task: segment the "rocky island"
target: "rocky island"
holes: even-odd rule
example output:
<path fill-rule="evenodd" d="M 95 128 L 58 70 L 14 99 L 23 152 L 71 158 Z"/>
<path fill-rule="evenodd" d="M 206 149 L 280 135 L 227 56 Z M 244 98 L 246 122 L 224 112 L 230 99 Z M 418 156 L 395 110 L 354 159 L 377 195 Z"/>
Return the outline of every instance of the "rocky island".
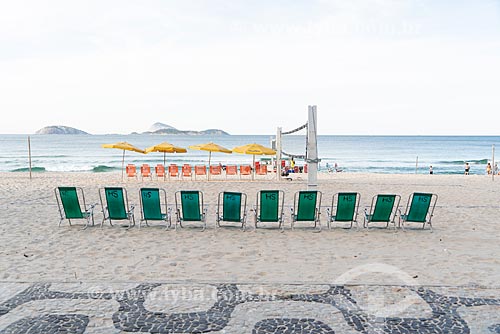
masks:
<path fill-rule="evenodd" d="M 36 134 L 54 134 L 73 135 L 88 135 L 88 133 L 84 131 L 74 128 L 66 126 L 47 126 L 43 128 L 37 131 L 36 130 Z"/>
<path fill-rule="evenodd" d="M 222 130 L 218 129 L 209 129 L 200 131 L 190 130 L 179 130 L 169 125 L 162 123 L 154 123 L 148 131 L 140 133 L 143 134 L 166 135 L 229 135 L 228 133 Z M 134 132 L 133 134 L 138 134 Z"/>

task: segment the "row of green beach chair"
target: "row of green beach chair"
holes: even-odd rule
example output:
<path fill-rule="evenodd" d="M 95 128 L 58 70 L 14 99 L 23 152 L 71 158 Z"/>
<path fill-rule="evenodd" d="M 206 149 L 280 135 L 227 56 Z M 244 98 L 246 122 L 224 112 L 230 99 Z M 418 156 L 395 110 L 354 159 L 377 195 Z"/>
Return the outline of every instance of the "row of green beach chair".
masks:
<path fill-rule="evenodd" d="M 373 197 L 369 208 L 364 209 L 363 227 L 376 226 L 375 223 L 383 223 L 387 229 L 392 224 L 396 229 L 396 216 L 399 211 L 398 227 L 404 228 L 406 223 L 420 223 L 424 229 L 427 224 L 432 231 L 432 219 L 438 196 L 436 194 L 415 192 L 410 195 L 404 210 L 399 207 L 401 196 L 396 194 L 378 194 Z M 85 228 L 94 224 L 94 210 L 98 203 L 87 205 L 82 187 L 58 187 L 54 190 L 60 214 L 59 227 L 65 219 L 71 224 L 71 219 L 86 219 Z M 114 221 L 127 221 L 123 226 L 130 228 L 135 226 L 134 205 L 130 205 L 126 189 L 121 187 L 105 187 L 99 189 L 99 197 L 103 216 L 101 227 L 107 220 L 112 227 Z M 206 229 L 207 210 L 205 206 L 202 191 L 186 190 L 174 192 L 175 228 L 182 227 L 183 222 L 192 222 L 201 225 L 202 230 Z M 166 190 L 159 188 L 140 188 L 139 192 L 141 216 L 139 227 L 152 221 L 165 223 L 167 230 L 172 224 L 172 208 L 168 207 Z M 278 229 L 284 230 L 284 203 L 285 193 L 281 190 L 262 190 L 257 193 L 256 202 L 252 209 L 254 218 L 255 228 L 268 223 L 278 223 Z M 335 222 L 344 228 L 352 228 L 354 222 L 358 229 L 358 213 L 361 195 L 356 192 L 341 192 L 333 195 L 331 205 L 327 209 L 327 223 L 329 230 Z M 322 192 L 315 191 L 299 191 L 294 194 L 293 206 L 290 207 L 291 228 L 293 231 L 296 222 L 313 222 L 315 231 L 321 231 L 320 217 L 321 213 Z M 236 223 L 246 230 L 247 212 L 247 197 L 246 193 L 225 191 L 218 194 L 216 213 L 216 228 L 221 226 L 222 222 Z"/>

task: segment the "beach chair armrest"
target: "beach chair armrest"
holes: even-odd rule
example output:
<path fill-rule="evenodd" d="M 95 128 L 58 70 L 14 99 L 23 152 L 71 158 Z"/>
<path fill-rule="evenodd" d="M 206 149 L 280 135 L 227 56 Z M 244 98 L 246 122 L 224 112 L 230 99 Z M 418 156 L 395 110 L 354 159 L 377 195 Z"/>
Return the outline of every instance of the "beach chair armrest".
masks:
<path fill-rule="evenodd" d="M 94 208 L 99 204 L 97 203 L 93 203 L 89 205 L 88 206 L 87 210 L 92 214 L 93 214 Z"/>
<path fill-rule="evenodd" d="M 128 210 L 127 215 L 132 216 L 134 215 L 135 206 L 136 205 L 132 204 L 130 206 L 129 212 Z"/>

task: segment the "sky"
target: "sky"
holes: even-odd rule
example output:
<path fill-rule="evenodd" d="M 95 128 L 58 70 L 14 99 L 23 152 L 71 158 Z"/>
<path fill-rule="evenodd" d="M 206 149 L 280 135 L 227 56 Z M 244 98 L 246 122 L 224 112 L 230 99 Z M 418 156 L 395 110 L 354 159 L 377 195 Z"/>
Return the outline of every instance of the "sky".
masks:
<path fill-rule="evenodd" d="M 148 130 L 153 123 L 162 122 L 182 130 L 222 129 L 232 134 L 275 134 L 278 126 L 287 131 L 306 123 L 308 105 L 317 105 L 319 135 L 500 135 L 500 0 L 249 0 L 245 1 L 199 0 L 17 0 L 0 2 L 0 109 L 3 116 L 0 125 L 0 134 L 29 134 L 49 125 L 71 126 L 93 134 L 142 132 Z"/>

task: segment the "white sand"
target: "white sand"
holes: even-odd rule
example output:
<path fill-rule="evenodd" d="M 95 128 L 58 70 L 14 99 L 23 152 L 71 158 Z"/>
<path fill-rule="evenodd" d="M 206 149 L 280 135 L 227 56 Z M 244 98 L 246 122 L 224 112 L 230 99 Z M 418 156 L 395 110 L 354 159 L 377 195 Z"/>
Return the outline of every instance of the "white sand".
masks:
<path fill-rule="evenodd" d="M 286 230 L 283 234 L 277 229 L 263 229 L 244 233 L 234 227 L 214 230 L 217 195 L 222 190 L 247 192 L 250 207 L 255 203 L 256 194 L 259 189 L 282 189 L 286 192 L 285 205 L 292 205 L 294 192 L 307 189 L 306 179 L 277 182 L 272 180 L 248 181 L 134 181 L 121 182 L 119 173 L 88 174 L 84 173 L 35 173 L 31 182 L 26 173 L 0 173 L 0 180 L 0 282 L 93 282 L 97 281 L 114 282 L 147 281 L 173 282 L 300 283 L 342 283 L 444 285 L 455 286 L 461 285 L 500 286 L 500 224 L 500 177 L 494 182 L 487 176 L 435 175 L 321 174 L 318 189 L 323 192 L 322 223 L 326 227 L 326 207 L 331 204 L 332 195 L 339 191 L 357 191 L 361 193 L 360 226 L 363 220 L 363 211 L 376 193 L 396 193 L 402 196 L 401 205 L 405 205 L 409 194 L 415 191 L 432 192 L 440 195 L 433 220 L 434 232 L 420 229 L 419 225 L 408 231 L 379 229 L 344 230 L 337 228 L 316 233 L 309 229 L 290 230 L 290 213 L 286 210 Z M 83 221 L 75 221 L 72 227 L 65 223 L 58 228 L 59 216 L 53 189 L 63 185 L 83 186 L 88 203 L 99 202 L 98 187 L 120 185 L 127 189 L 131 200 L 136 206 L 136 220 L 140 219 L 138 191 L 141 186 L 157 186 L 167 189 L 169 204 L 173 205 L 173 192 L 182 189 L 203 190 L 208 208 L 208 229 L 202 233 L 192 228 L 168 232 L 157 226 L 129 229 L 105 224 L 104 228 L 94 227 L 82 231 Z M 103 219 L 98 205 L 95 216 L 98 223 Z M 253 227 L 253 218 L 250 214 L 249 225 Z"/>

